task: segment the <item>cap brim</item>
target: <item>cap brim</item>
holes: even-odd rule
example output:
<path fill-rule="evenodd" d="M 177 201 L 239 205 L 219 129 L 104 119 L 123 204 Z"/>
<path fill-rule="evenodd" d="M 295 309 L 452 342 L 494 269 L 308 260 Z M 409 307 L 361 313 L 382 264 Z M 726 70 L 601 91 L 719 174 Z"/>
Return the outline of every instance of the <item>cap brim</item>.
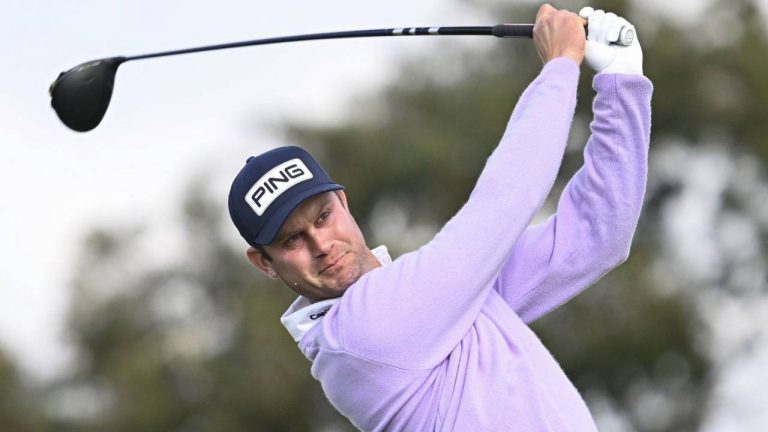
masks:
<path fill-rule="evenodd" d="M 326 183 L 306 190 L 292 197 L 278 208 L 258 234 L 254 240 L 254 244 L 264 245 L 271 244 L 282 226 L 293 210 L 300 204 L 307 199 L 315 195 L 325 192 L 343 189 L 343 186 L 333 183 Z"/>

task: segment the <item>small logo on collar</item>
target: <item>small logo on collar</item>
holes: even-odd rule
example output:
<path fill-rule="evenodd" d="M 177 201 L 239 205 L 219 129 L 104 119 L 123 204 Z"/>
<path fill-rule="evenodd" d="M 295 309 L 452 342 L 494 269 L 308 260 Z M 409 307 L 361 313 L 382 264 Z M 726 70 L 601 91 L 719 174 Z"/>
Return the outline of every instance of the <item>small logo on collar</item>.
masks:
<path fill-rule="evenodd" d="M 330 309 L 330 307 L 329 307 L 320 312 L 315 314 L 311 314 L 309 318 L 313 321 L 323 317 L 324 316 L 325 316 Z"/>

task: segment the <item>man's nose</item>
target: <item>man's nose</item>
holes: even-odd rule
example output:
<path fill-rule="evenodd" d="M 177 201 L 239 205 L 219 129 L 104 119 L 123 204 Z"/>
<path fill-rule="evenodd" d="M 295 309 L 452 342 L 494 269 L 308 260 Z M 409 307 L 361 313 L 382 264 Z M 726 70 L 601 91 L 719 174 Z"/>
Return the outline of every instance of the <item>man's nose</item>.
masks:
<path fill-rule="evenodd" d="M 310 245 L 314 256 L 321 258 L 327 255 L 331 252 L 333 242 L 331 238 L 325 233 L 321 230 L 317 230 L 310 233 L 309 238 Z"/>

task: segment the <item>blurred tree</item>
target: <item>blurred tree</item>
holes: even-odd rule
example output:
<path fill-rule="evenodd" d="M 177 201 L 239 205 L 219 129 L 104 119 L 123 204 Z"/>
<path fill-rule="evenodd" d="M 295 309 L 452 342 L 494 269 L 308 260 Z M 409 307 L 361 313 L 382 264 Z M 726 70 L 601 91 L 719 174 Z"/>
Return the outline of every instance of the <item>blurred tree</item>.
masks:
<path fill-rule="evenodd" d="M 654 109 L 654 130 L 659 138 L 678 137 L 695 144 L 709 143 L 714 139 L 737 145 L 740 150 L 752 153 L 768 162 L 768 124 L 764 121 L 768 112 L 765 102 L 768 98 L 768 84 L 765 79 L 768 59 L 764 54 L 768 44 L 764 17 L 754 0 L 734 0 L 727 2 L 713 2 L 700 21 L 682 27 L 666 19 L 655 23 L 647 17 L 648 27 L 657 29 L 651 44 L 646 49 L 646 73 L 654 79 L 656 90 Z"/>
<path fill-rule="evenodd" d="M 35 394 L 8 357 L 0 350 L 0 431 L 37 432 L 46 430 L 43 413 Z"/>

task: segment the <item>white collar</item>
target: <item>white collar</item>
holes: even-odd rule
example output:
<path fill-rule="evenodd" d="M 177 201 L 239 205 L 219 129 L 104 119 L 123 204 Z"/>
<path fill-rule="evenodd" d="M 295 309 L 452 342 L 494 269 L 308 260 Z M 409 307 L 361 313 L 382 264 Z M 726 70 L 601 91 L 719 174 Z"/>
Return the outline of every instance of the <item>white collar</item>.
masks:
<path fill-rule="evenodd" d="M 340 301 L 340 297 L 313 303 L 303 296 L 299 296 L 290 306 L 280 319 L 281 322 L 286 328 L 296 342 L 300 342 L 304 334 L 310 329 L 315 326 L 333 305 Z M 374 255 L 383 267 L 392 262 L 386 246 L 382 245 L 370 250 Z"/>

